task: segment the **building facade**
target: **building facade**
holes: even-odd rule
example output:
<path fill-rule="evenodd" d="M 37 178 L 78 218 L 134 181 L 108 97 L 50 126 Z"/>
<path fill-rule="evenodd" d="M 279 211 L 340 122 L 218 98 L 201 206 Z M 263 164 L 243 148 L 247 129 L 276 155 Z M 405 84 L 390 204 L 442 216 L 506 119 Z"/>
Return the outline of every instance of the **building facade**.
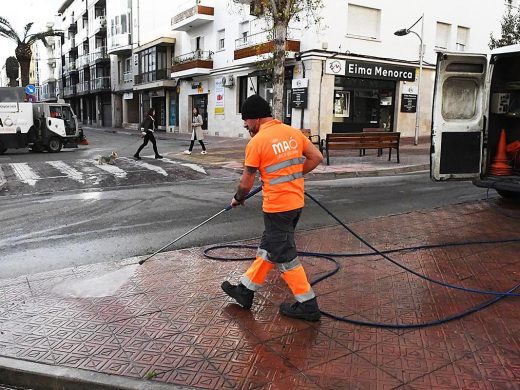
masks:
<path fill-rule="evenodd" d="M 159 129 L 174 132 L 190 132 L 191 109 L 197 106 L 204 119 L 203 127 L 211 135 L 237 137 L 245 137 L 240 111 L 241 104 L 250 94 L 257 93 L 271 101 L 272 96 L 271 75 L 260 63 L 271 55 L 273 37 L 264 27 L 265 21 L 251 13 L 251 0 L 186 0 L 178 1 L 156 0 L 152 3 L 139 0 L 66 0 L 59 10 L 65 36 L 61 50 L 63 97 L 72 104 L 81 121 L 93 125 L 137 128 L 147 110 L 155 107 Z M 370 0 L 345 1 L 323 0 L 320 25 L 315 25 L 304 18 L 290 25 L 286 46 L 287 53 L 284 95 L 284 122 L 299 128 L 307 128 L 322 136 L 330 132 L 348 132 L 371 128 L 399 131 L 406 137 L 414 134 L 417 109 L 420 113 L 420 135 L 430 134 L 431 110 L 437 51 L 487 52 L 490 32 L 498 33 L 507 2 L 496 0 L 475 4 L 470 0 L 429 2 L 425 0 L 415 2 Z M 411 26 L 417 21 L 410 34 L 398 37 L 394 32 Z M 423 69 L 419 88 L 419 59 L 423 52 Z M 472 8 L 478 7 L 478 12 L 467 12 Z"/>

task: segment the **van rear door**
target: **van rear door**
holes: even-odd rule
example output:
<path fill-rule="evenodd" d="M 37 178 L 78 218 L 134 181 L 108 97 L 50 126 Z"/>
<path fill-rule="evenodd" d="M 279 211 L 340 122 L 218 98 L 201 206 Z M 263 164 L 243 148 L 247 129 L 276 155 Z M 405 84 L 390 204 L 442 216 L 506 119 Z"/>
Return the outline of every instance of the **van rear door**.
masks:
<path fill-rule="evenodd" d="M 482 156 L 482 150 L 487 104 L 486 84 L 487 56 L 482 54 L 438 53 L 433 104 L 432 137 L 430 163 L 430 173 L 433 180 L 467 179 L 478 178 L 481 172 Z"/>

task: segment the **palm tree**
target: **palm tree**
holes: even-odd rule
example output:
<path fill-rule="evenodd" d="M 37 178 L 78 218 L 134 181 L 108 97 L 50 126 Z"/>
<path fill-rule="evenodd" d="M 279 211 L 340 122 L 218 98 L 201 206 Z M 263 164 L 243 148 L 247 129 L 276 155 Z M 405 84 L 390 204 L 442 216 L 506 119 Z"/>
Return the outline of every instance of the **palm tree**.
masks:
<path fill-rule="evenodd" d="M 22 85 L 23 86 L 29 85 L 29 78 L 30 64 L 32 56 L 32 46 L 36 41 L 41 40 L 46 47 L 48 45 L 45 37 L 61 35 L 61 33 L 52 29 L 46 30 L 48 31 L 32 34 L 28 34 L 33 25 L 33 22 L 27 24 L 24 28 L 23 37 L 17 33 L 11 25 L 8 20 L 0 16 L 0 36 L 10 39 L 16 43 L 15 55 L 20 65 L 20 69 Z"/>

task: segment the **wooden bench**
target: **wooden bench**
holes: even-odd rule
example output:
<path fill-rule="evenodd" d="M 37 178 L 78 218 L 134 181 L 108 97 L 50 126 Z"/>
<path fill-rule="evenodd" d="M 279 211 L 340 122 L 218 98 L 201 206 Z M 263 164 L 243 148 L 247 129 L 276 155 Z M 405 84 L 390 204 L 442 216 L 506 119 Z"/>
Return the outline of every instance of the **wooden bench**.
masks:
<path fill-rule="evenodd" d="M 321 153 L 322 149 L 322 145 L 321 138 L 319 135 L 312 135 L 311 130 L 309 129 L 300 129 L 301 131 L 313 144 L 317 146 Z"/>
<path fill-rule="evenodd" d="M 322 143 L 322 148 L 326 150 L 327 165 L 330 165 L 329 158 L 329 150 L 364 149 L 389 149 L 389 162 L 391 159 L 391 153 L 392 149 L 396 149 L 397 163 L 399 163 L 399 152 L 400 132 L 368 132 L 366 133 L 331 133 L 326 135 L 326 139 Z"/>

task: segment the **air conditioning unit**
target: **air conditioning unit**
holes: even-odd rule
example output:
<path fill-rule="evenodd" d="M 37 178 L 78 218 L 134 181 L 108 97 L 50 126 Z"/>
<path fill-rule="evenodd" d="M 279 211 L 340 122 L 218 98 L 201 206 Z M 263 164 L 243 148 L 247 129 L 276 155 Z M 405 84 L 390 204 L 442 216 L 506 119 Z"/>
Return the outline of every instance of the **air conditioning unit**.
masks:
<path fill-rule="evenodd" d="M 234 85 L 234 77 L 231 75 L 229 75 L 223 78 L 223 82 L 224 86 L 229 87 L 235 86 Z"/>

